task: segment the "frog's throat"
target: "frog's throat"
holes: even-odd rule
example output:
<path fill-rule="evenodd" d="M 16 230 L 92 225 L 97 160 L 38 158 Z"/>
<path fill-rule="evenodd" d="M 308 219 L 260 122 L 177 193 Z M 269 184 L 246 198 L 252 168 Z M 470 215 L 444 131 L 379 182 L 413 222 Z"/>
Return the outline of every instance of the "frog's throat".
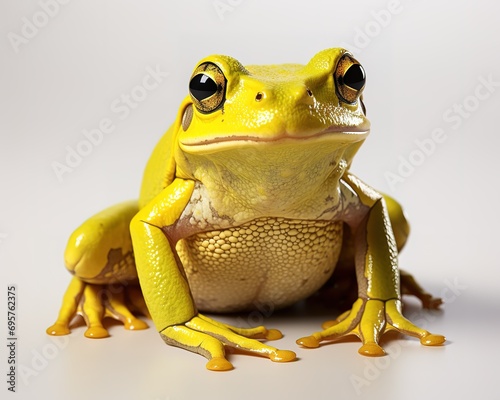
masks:
<path fill-rule="evenodd" d="M 325 201 L 331 206 L 337 205 L 340 179 L 348 168 L 357 150 L 362 144 L 365 134 L 354 134 L 355 141 L 349 134 L 339 135 L 324 135 L 304 140 L 286 138 L 270 142 L 250 141 L 223 142 L 224 147 L 219 147 L 218 151 L 194 152 L 181 152 L 176 154 L 177 168 L 177 177 L 198 181 L 206 188 L 213 207 L 219 215 L 232 215 L 237 212 L 245 216 L 262 214 L 292 218 L 312 218 L 323 213 L 325 209 Z"/>

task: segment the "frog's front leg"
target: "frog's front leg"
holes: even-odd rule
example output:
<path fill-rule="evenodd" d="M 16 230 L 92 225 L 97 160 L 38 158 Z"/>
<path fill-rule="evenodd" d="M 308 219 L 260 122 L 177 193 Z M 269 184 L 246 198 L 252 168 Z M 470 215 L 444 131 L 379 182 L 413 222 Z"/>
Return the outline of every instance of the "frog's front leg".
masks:
<path fill-rule="evenodd" d="M 145 299 L 155 325 L 166 343 L 203 355 L 209 360 L 206 366 L 211 370 L 232 370 L 232 365 L 225 357 L 224 346 L 229 346 L 262 355 L 279 362 L 295 360 L 295 355 L 292 351 L 282 350 L 266 345 L 254 338 L 277 339 L 282 336 L 279 331 L 259 327 L 251 329 L 241 329 L 217 322 L 201 314 L 197 311 L 183 267 L 175 249 L 176 242 L 187 235 L 186 231 L 189 227 L 174 228 L 190 198 L 194 188 L 194 182 L 177 178 L 133 218 L 131 225 L 132 238 L 134 246 L 138 274 Z"/>
<path fill-rule="evenodd" d="M 326 322 L 323 326 L 324 330 L 298 340 L 297 343 L 305 347 L 318 347 L 321 341 L 330 340 L 336 340 L 349 335 L 357 335 L 364 345 L 358 350 L 361 355 L 376 356 L 384 355 L 385 351 L 379 344 L 379 340 L 384 332 L 395 330 L 405 334 L 418 337 L 423 345 L 439 345 L 445 342 L 444 336 L 433 334 L 413 324 L 402 315 L 399 282 L 399 273 L 397 263 L 397 247 L 392 230 L 384 199 L 365 186 L 354 177 L 350 176 L 345 178 L 349 185 L 358 195 L 362 203 L 369 208 L 365 216 L 355 227 L 356 232 L 355 243 L 355 262 L 358 285 L 358 299 L 353 305 L 352 309 L 343 314 L 335 320 Z"/>
<path fill-rule="evenodd" d="M 70 333 L 70 323 L 77 314 L 83 317 L 87 326 L 85 336 L 91 338 L 101 338 L 110 336 L 103 324 L 104 317 L 111 317 L 122 322 L 125 328 L 131 330 L 145 329 L 148 325 L 143 321 L 135 317 L 130 308 L 130 304 L 144 315 L 149 316 L 138 284 L 129 229 L 129 222 L 138 211 L 137 200 L 115 205 L 91 217 L 72 233 L 68 241 L 64 256 L 66 267 L 74 275 L 65 293 L 58 317 L 55 323 L 46 330 L 49 335 L 64 335 Z"/>

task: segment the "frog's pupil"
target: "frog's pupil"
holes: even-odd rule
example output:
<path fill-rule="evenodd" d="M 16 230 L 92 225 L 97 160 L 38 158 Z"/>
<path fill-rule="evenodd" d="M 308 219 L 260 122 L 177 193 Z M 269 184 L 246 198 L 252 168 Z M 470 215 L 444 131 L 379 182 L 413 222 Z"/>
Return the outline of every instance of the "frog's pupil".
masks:
<path fill-rule="evenodd" d="M 215 81 L 207 75 L 203 74 L 199 74 L 192 78 L 190 82 L 189 88 L 192 95 L 199 101 L 201 101 L 211 96 L 217 92 L 217 85 Z"/>
<path fill-rule="evenodd" d="M 362 66 L 358 64 L 353 64 L 346 72 L 343 78 L 343 83 L 348 86 L 356 90 L 361 90 L 365 83 L 366 78 L 365 76 L 365 72 Z"/>

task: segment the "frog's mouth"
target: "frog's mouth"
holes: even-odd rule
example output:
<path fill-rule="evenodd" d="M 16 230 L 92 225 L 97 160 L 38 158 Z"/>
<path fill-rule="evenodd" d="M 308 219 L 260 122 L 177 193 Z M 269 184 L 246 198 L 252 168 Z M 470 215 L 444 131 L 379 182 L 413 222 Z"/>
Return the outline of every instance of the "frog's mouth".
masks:
<path fill-rule="evenodd" d="M 223 136 L 216 135 L 205 137 L 203 140 L 186 138 L 180 140 L 180 147 L 185 151 L 189 153 L 204 153 L 224 150 L 236 147 L 242 147 L 246 145 L 271 144 L 279 144 L 306 141 L 304 142 L 311 143 L 316 141 L 334 143 L 341 145 L 347 145 L 362 141 L 369 135 L 369 129 L 363 129 L 355 127 L 342 127 L 334 126 L 316 133 L 306 135 L 285 133 L 268 135 L 235 134 Z"/>
<path fill-rule="evenodd" d="M 327 196 L 337 196 L 340 178 L 349 167 L 354 156 L 368 134 L 370 130 L 356 127 L 334 128 L 305 134 L 283 133 L 266 136 L 262 134 L 231 134 L 227 136 L 218 135 L 190 140 L 180 138 L 178 149 L 179 153 L 175 154 L 178 177 L 199 181 L 212 192 L 212 196 L 217 199 L 220 215 L 230 215 L 232 211 L 225 208 L 230 202 L 223 199 L 228 194 L 246 207 L 275 216 L 290 216 L 301 210 L 300 216 L 317 214 L 318 210 L 303 212 L 304 207 L 315 194 L 324 193 L 323 187 L 328 187 Z"/>

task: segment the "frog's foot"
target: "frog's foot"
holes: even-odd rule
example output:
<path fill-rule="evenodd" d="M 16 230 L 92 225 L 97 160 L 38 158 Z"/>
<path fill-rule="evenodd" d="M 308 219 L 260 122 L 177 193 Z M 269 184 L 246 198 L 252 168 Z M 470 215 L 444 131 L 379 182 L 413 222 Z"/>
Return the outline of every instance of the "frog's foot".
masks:
<path fill-rule="evenodd" d="M 434 297 L 420 286 L 412 275 L 400 269 L 400 274 L 401 290 L 402 294 L 412 295 L 418 298 L 422 303 L 423 308 L 428 309 L 438 309 L 443 302 L 441 298 Z"/>
<path fill-rule="evenodd" d="M 388 301 L 359 299 L 353 305 L 352 309 L 346 312 L 334 321 L 328 321 L 323 324 L 324 330 L 297 340 L 297 344 L 310 348 L 319 347 L 321 341 L 334 341 L 350 335 L 358 336 L 364 345 L 357 351 L 362 355 L 371 356 L 381 356 L 386 354 L 384 350 L 379 344 L 379 340 L 384 333 L 390 331 L 397 331 L 412 336 L 418 337 L 422 345 L 433 346 L 444 344 L 445 336 L 433 334 L 413 324 L 402 315 L 400 300 L 392 299 Z"/>
<path fill-rule="evenodd" d="M 87 329 L 84 334 L 87 338 L 103 338 L 109 336 L 109 332 L 103 325 L 104 318 L 111 317 L 122 322 L 127 330 L 136 330 L 145 329 L 149 326 L 145 322 L 135 317 L 130 310 L 129 303 L 135 308 L 147 316 L 149 316 L 140 290 L 134 287 L 126 287 L 122 285 L 121 287 L 89 284 L 82 281 L 78 278 L 74 276 L 64 296 L 62 305 L 56 322 L 45 331 L 50 335 L 65 335 L 70 333 L 70 323 L 76 315 L 81 315 L 87 325 Z"/>
<path fill-rule="evenodd" d="M 159 332 L 166 343 L 189 350 L 204 356 L 209 360 L 206 366 L 207 370 L 222 371 L 233 369 L 232 365 L 225 357 L 225 346 L 267 357 L 276 362 L 286 362 L 295 360 L 296 356 L 294 352 L 286 350 L 278 350 L 255 339 L 262 338 L 269 340 L 281 339 L 282 335 L 280 331 L 273 329 L 269 330 L 262 326 L 248 329 L 239 328 L 215 321 L 203 315 L 199 314 L 184 324 L 171 326 Z"/>

